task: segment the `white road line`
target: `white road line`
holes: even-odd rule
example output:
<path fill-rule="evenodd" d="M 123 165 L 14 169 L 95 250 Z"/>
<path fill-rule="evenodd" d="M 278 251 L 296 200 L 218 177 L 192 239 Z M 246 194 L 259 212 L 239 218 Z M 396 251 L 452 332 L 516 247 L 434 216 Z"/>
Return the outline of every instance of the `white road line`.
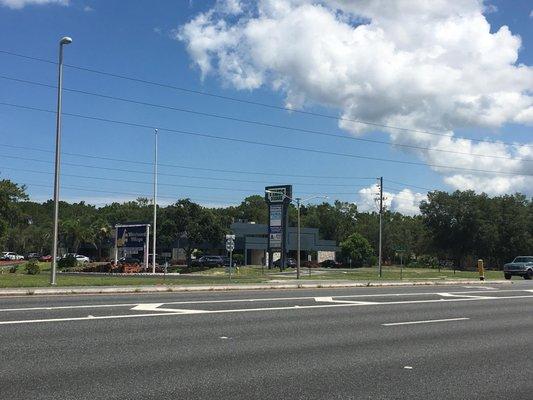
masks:
<path fill-rule="evenodd" d="M 344 304 L 328 304 L 304 306 L 271 307 L 259 308 L 228 309 L 222 310 L 173 310 L 174 312 L 151 314 L 130 314 L 122 315 L 100 316 L 91 318 L 85 317 L 61 318 L 45 319 L 10 321 L 0 321 L 0 325 L 27 324 L 31 323 L 52 322 L 79 321 L 103 319 L 116 319 L 145 317 L 168 316 L 179 316 L 197 314 L 212 314 L 235 313 L 270 311 L 283 311 L 326 308 L 345 307 L 355 307 L 410 304 L 433 303 L 473 301 L 488 300 L 484 298 L 460 298 L 429 300 L 421 300 L 386 302 L 363 304 L 352 303 Z M 526 295 L 522 296 L 518 296 L 496 297 L 490 300 L 519 299 L 524 298 L 533 298 L 533 295 Z"/>
<path fill-rule="evenodd" d="M 140 304 L 132 308 L 131 309 L 131 310 L 140 311 L 155 311 L 175 313 L 200 313 L 204 311 L 200 310 L 180 309 L 163 308 L 159 307 L 165 303 L 143 303 L 145 304 Z"/>
<path fill-rule="evenodd" d="M 80 309 L 95 308 L 134 307 L 141 304 L 153 304 L 151 303 L 137 303 L 96 304 L 94 305 L 82 305 L 43 307 L 10 308 L 0 309 L 0 312 L 25 311 L 40 311 L 44 310 L 49 311 L 57 310 Z M 193 304 L 206 304 L 229 303 L 263 302 L 272 301 L 312 300 L 314 300 L 315 296 L 305 296 L 303 297 L 292 297 L 270 298 L 246 299 L 209 300 L 189 301 L 185 301 L 165 302 L 166 305 Z M 359 298 L 382 297 L 416 296 L 433 295 L 439 295 L 435 292 L 422 292 L 418 293 L 389 293 L 375 294 L 353 295 L 339 295 L 333 296 L 337 299 L 344 298 Z M 499 290 L 491 293 L 518 292 L 533 292 L 532 290 L 516 289 L 510 290 Z M 487 293 L 482 291 L 464 291 L 460 292 L 448 292 L 451 294 L 464 294 Z"/>
<path fill-rule="evenodd" d="M 435 293 L 438 295 L 444 297 L 450 297 L 469 298 L 489 299 L 493 299 L 497 297 L 492 296 L 488 296 L 470 295 L 464 294 L 444 293 Z"/>
<path fill-rule="evenodd" d="M 337 300 L 332 298 L 334 297 L 316 297 L 314 298 L 316 302 L 336 303 L 347 304 L 358 304 L 362 305 L 367 304 L 378 304 L 375 302 L 353 301 L 347 300 Z"/>
<path fill-rule="evenodd" d="M 392 323 L 388 323 L 380 324 L 383 326 L 395 326 L 404 325 L 421 324 L 432 323 L 449 322 L 458 321 L 469 320 L 469 318 L 451 318 L 449 319 L 442 319 L 428 320 L 414 321 L 404 322 Z"/>
<path fill-rule="evenodd" d="M 498 289 L 493 287 L 487 286 L 463 286 L 464 288 L 471 289 L 477 289 L 492 290 L 496 290 Z"/>

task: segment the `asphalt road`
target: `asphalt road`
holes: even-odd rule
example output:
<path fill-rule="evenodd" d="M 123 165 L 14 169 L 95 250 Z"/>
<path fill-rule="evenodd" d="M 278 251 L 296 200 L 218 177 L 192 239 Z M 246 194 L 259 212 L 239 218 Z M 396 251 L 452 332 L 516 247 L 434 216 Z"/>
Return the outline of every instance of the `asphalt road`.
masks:
<path fill-rule="evenodd" d="M 474 286 L 292 290 L 150 294 L 0 298 L 0 399 L 405 399 L 533 399 L 533 283 L 516 280 L 512 285 Z"/>

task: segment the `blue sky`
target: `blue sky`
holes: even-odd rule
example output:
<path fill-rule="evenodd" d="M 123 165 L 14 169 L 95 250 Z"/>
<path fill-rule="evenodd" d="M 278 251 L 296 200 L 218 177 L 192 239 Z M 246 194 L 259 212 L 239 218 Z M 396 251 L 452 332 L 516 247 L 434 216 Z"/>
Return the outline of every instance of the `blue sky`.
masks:
<path fill-rule="evenodd" d="M 213 1 L 165 1 L 71 0 L 67 5 L 47 4 L 12 8 L 17 0 L 6 0 L 0 7 L 0 50 L 51 60 L 56 60 L 58 39 L 67 34 L 75 41 L 65 49 L 65 63 L 74 65 L 252 101 L 284 106 L 287 92 L 273 89 L 271 84 L 239 89 L 216 70 L 202 77 L 194 56 L 186 48 L 187 42 L 175 39 L 176 30 L 217 6 Z M 383 176 L 389 180 L 431 189 L 451 190 L 457 188 L 443 180 L 443 173 L 426 166 L 416 166 L 305 152 L 212 139 L 161 131 L 159 135 L 159 159 L 162 164 L 159 190 L 163 203 L 187 196 L 204 204 L 218 205 L 239 203 L 246 195 L 261 193 L 266 184 L 293 184 L 295 193 L 305 197 L 315 194 L 328 194 L 333 200 L 360 201 L 362 196 L 372 197 L 373 188 L 362 194 L 360 190 L 373 184 L 373 179 L 355 179 Z M 153 159 L 153 130 L 149 129 L 63 116 L 62 199 L 74 201 L 84 200 L 96 204 L 137 198 L 140 194 L 152 195 L 151 163 Z M 157 127 L 197 132 L 275 144 L 398 160 L 423 162 L 427 159 L 397 147 L 300 133 L 121 102 L 66 91 L 62 108 L 66 112 Z M 353 133 L 338 127 L 338 121 L 239 103 L 123 80 L 65 67 L 64 87 L 175 107 L 331 133 L 353 138 Z M 0 135 L 1 141 L 0 176 L 27 185 L 31 198 L 41 201 L 52 197 L 55 114 L 24 110 L 0 104 Z M 494 33 L 504 24 L 523 40 L 517 64 L 533 65 L 531 3 L 524 1 L 490 1 L 493 7 L 484 14 Z M 56 90 L 0 78 L 0 102 L 55 110 Z M 56 66 L 0 53 L 0 76 L 56 85 Z M 531 140 L 531 124 L 508 120 L 494 126 L 479 125 L 454 126 L 455 134 L 466 137 L 496 139 L 526 143 Z M 338 115 L 342 112 L 330 104 L 310 100 L 303 110 Z M 390 141 L 391 133 L 372 129 L 355 136 Z M 406 185 L 385 182 L 392 196 Z M 199 170 L 194 168 L 256 172 L 260 174 Z M 113 158 L 133 160 L 138 163 L 117 162 Z M 297 177 L 293 175 L 324 176 L 329 178 Z M 109 160 L 85 157 L 81 155 L 105 157 Z M 411 188 L 413 192 L 425 192 L 421 189 Z M 240 16 L 221 17 L 234 20 Z"/>

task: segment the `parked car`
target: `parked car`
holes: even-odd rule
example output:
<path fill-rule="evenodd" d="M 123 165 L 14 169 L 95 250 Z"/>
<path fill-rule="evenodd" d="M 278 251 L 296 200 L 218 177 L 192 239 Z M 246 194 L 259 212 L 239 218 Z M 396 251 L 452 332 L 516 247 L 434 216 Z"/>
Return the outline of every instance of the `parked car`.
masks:
<path fill-rule="evenodd" d="M 65 255 L 61 258 L 66 258 L 70 256 L 74 257 L 78 263 L 88 263 L 90 262 L 90 258 L 86 256 L 73 253 L 70 253 Z"/>
<path fill-rule="evenodd" d="M 329 259 L 331 260 L 325 260 L 320 263 L 320 266 L 323 268 L 341 268 L 343 264 L 337 261 L 333 260 Z"/>
<path fill-rule="evenodd" d="M 0 260 L 11 261 L 13 261 L 24 260 L 24 256 L 18 254 L 14 252 L 2 252 L 0 256 Z"/>
<path fill-rule="evenodd" d="M 287 258 L 286 261 L 286 267 L 293 268 L 295 268 L 297 265 L 297 261 L 293 258 Z M 275 266 L 273 267 L 280 267 L 281 265 L 281 259 L 277 259 L 279 260 L 274 261 L 273 265 Z"/>
<path fill-rule="evenodd" d="M 220 267 L 225 265 L 224 257 L 220 256 L 202 256 L 198 261 L 202 266 L 207 267 Z"/>
<path fill-rule="evenodd" d="M 39 261 L 44 262 L 51 262 L 52 260 L 52 255 L 44 255 L 39 258 Z"/>
<path fill-rule="evenodd" d="M 521 276 L 525 279 L 529 279 L 529 280 L 533 278 L 533 256 L 518 256 L 510 263 L 504 264 L 504 276 L 507 280 L 511 279 L 513 275 L 517 276 Z"/>
<path fill-rule="evenodd" d="M 26 260 L 37 259 L 38 259 L 42 256 L 38 253 L 32 252 L 34 253 L 28 253 L 25 258 Z"/>

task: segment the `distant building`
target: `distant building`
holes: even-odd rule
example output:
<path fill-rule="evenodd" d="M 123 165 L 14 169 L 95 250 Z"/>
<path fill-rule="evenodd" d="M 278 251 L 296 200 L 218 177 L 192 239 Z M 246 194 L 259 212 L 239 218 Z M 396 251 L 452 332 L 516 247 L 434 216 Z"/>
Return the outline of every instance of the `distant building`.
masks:
<path fill-rule="evenodd" d="M 244 255 L 246 265 L 261 265 L 266 263 L 267 258 L 268 234 L 268 226 L 265 224 L 260 224 L 240 222 L 236 222 L 231 225 L 231 232 L 236 235 L 235 244 L 235 252 L 240 253 Z M 308 259 L 308 255 L 313 260 L 320 262 L 329 259 L 335 259 L 335 255 L 340 249 L 333 240 L 322 240 L 319 236 L 319 230 L 316 228 L 301 228 L 301 258 L 302 262 Z M 289 256 L 296 258 L 297 246 L 297 227 L 289 227 L 288 246 Z M 225 254 L 225 243 L 221 240 L 220 244 L 214 246 L 206 243 L 196 246 L 206 254 Z M 177 242 L 174 244 L 173 255 L 174 260 L 178 258 L 182 259 L 184 253 L 178 249 L 185 245 L 186 240 L 181 239 L 179 246 Z M 280 257 L 279 254 L 273 253 L 273 261 Z"/>

